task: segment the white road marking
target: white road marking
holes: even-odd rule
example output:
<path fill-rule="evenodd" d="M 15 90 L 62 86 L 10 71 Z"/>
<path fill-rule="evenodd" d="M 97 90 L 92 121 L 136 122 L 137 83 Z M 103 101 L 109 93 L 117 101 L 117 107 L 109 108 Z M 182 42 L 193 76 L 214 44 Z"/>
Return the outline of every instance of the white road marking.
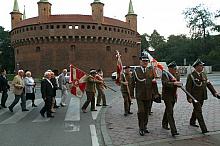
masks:
<path fill-rule="evenodd" d="M 72 97 L 68 106 L 68 107 L 66 114 L 64 122 L 65 120 L 65 122 L 72 121 L 80 121 L 80 99 L 76 97 Z"/>
<path fill-rule="evenodd" d="M 34 109 L 36 108 L 31 108 L 33 109 L 29 109 L 29 111 L 22 112 L 21 110 L 20 110 L 13 115 L 9 118 L 1 122 L 0 124 L 12 124 L 16 123 L 23 118 Z M 42 102 L 44 101 L 41 99 L 37 99 L 36 101 L 35 99 L 35 104 L 38 105 Z M 33 103 L 29 103 L 27 106 L 27 108 L 30 108 L 32 104 Z"/>
<path fill-rule="evenodd" d="M 95 125 L 90 125 L 90 129 L 92 142 L 92 146 L 99 146 L 98 138 L 97 137 Z"/>

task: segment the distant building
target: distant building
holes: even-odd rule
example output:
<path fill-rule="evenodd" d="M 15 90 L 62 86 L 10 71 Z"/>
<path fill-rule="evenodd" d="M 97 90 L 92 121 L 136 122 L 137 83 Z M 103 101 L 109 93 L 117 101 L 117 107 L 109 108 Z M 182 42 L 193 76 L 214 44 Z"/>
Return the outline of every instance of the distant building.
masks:
<path fill-rule="evenodd" d="M 34 75 L 42 75 L 43 72 L 48 69 L 58 69 L 60 72 L 62 68 L 67 68 L 70 63 L 88 72 L 90 68 L 101 68 L 106 76 L 110 76 L 111 73 L 116 70 L 115 50 L 119 50 L 122 56 L 122 60 L 125 65 L 134 65 L 138 64 L 138 59 L 140 44 L 140 36 L 137 30 L 137 15 L 134 13 L 133 8 L 132 1 L 130 0 L 128 13 L 126 16 L 126 22 L 119 20 L 103 16 L 104 10 L 104 4 L 99 0 L 95 0 L 91 3 L 92 15 L 80 15 L 76 14 L 62 15 L 64 14 L 56 15 L 52 15 L 51 12 L 52 4 L 47 0 L 40 0 L 38 3 L 38 16 L 32 18 L 26 19 L 25 13 L 29 13 L 24 11 L 24 16 L 19 10 L 18 4 L 17 0 L 14 0 L 14 7 L 11 13 L 11 23 L 12 27 L 11 34 L 11 41 L 12 45 L 15 49 L 15 64 L 16 66 L 25 70 L 31 70 Z"/>

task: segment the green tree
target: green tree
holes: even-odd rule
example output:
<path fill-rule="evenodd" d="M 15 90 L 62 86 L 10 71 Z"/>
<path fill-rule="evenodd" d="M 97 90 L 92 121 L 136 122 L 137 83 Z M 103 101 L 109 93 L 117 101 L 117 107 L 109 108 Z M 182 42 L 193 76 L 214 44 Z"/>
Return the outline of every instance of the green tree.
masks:
<path fill-rule="evenodd" d="M 10 34 L 9 32 L 4 30 L 4 28 L 0 26 L 0 65 L 5 68 L 10 72 L 14 72 L 14 59 L 15 61 L 14 55 L 14 51 L 12 47 L 11 48 L 10 38 Z"/>
<path fill-rule="evenodd" d="M 141 35 L 141 51 L 142 51 L 149 47 L 149 43 L 146 38 L 146 37 L 150 37 L 145 33 Z"/>
<path fill-rule="evenodd" d="M 206 38 L 209 33 L 214 26 L 213 19 L 213 14 L 206 8 L 202 5 L 201 4 L 193 8 L 187 8 L 183 13 L 187 22 L 187 27 L 190 28 L 190 32 L 192 36 L 192 38 L 203 38 L 203 46 L 205 50 L 205 51 L 209 51 L 207 49 Z"/>

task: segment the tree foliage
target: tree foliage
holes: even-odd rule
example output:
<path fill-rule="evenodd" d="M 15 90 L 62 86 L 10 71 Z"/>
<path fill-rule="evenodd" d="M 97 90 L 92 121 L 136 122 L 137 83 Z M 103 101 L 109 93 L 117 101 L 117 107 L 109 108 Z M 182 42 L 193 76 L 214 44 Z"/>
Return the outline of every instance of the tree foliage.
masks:
<path fill-rule="evenodd" d="M 192 35 L 192 37 L 197 38 L 197 37 L 201 37 L 205 38 L 209 33 L 210 29 L 208 28 L 212 28 L 214 26 L 213 19 L 213 14 L 206 8 L 202 5 L 201 4 L 197 6 L 192 8 L 188 8 L 182 13 L 186 16 L 185 17 L 187 23 L 187 27 L 190 28 L 190 31 Z"/>
<path fill-rule="evenodd" d="M 11 48 L 10 38 L 10 34 L 9 32 L 4 30 L 4 28 L 0 26 L 0 63 L 1 67 L 6 68 L 10 73 L 14 72 L 14 51 L 12 47 Z"/>

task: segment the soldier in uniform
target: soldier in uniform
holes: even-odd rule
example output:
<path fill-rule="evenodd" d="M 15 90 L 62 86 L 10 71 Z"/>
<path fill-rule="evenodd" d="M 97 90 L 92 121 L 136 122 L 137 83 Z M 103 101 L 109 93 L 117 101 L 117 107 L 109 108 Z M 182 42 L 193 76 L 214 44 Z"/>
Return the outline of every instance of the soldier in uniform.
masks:
<path fill-rule="evenodd" d="M 170 130 L 171 128 L 171 132 L 172 136 L 179 135 L 179 133 L 178 133 L 175 125 L 175 121 L 173 115 L 173 110 L 174 106 L 177 101 L 177 88 L 178 86 L 182 86 L 182 84 L 180 81 L 180 76 L 177 71 L 177 66 L 175 62 L 176 61 L 174 61 L 169 64 L 168 65 L 169 73 L 168 73 L 164 71 L 162 75 L 162 95 L 166 108 L 165 106 L 165 110 L 162 121 L 162 127 L 167 130 Z M 170 128 L 168 128 L 168 123 L 170 126 Z M 172 76 L 169 74 L 170 72 L 172 75 Z"/>
<path fill-rule="evenodd" d="M 188 75 L 186 85 L 186 89 L 191 95 L 195 97 L 195 99 L 199 102 L 196 102 L 193 100 L 188 96 L 187 97 L 188 102 L 193 104 L 194 109 L 193 110 L 192 115 L 190 119 L 190 125 L 194 127 L 199 127 L 197 124 L 196 126 L 196 119 L 198 120 L 199 124 L 202 131 L 202 133 L 206 133 L 210 131 L 208 131 L 203 118 L 202 111 L 202 106 L 204 102 L 204 100 L 207 100 L 207 87 L 213 95 L 219 99 L 220 97 L 218 93 L 216 91 L 211 83 L 208 79 L 206 75 L 203 71 L 204 67 L 203 68 L 204 63 L 199 59 L 197 59 L 192 66 L 196 69 L 192 72 L 192 73 Z"/>
<path fill-rule="evenodd" d="M 132 114 L 134 113 L 130 112 L 131 100 L 132 102 L 131 98 L 131 94 L 130 90 L 131 84 L 131 79 L 130 66 L 125 66 L 124 69 L 124 73 L 122 73 L 121 78 L 121 91 L 124 101 L 124 116 L 127 116 L 128 114 Z"/>
<path fill-rule="evenodd" d="M 148 67 L 148 63 L 149 61 L 148 57 L 144 54 L 144 55 L 140 57 L 140 66 L 135 68 L 132 77 L 132 81 L 131 85 L 133 91 L 135 87 L 135 95 L 137 100 L 138 110 L 138 114 L 137 112 L 138 117 L 139 127 L 139 134 L 142 136 L 146 135 L 144 134 L 149 132 L 147 129 L 148 118 L 151 102 L 152 98 L 153 90 L 158 90 L 156 85 L 155 87 L 154 83 L 155 85 L 156 83 L 154 79 L 154 74 L 153 69 L 152 67 Z"/>
<path fill-rule="evenodd" d="M 83 105 L 82 108 L 83 113 L 86 113 L 86 109 L 88 106 L 91 101 L 91 111 L 98 111 L 95 108 L 95 101 L 96 85 L 98 83 L 103 83 L 103 82 L 96 79 L 95 78 L 95 77 L 97 73 L 95 69 L 90 69 L 90 74 L 87 79 L 86 85 L 86 89 L 85 89 L 86 91 L 87 99 Z"/>
<path fill-rule="evenodd" d="M 102 82 L 103 83 L 98 83 L 96 84 L 96 88 L 98 92 L 96 106 L 101 106 L 101 101 L 101 99 L 103 104 L 102 104 L 104 107 L 108 106 L 106 103 L 106 97 L 104 91 L 106 87 L 104 83 L 103 85 L 104 82 L 103 73 L 101 69 L 96 70 L 98 71 L 95 78 L 98 80 Z"/>

